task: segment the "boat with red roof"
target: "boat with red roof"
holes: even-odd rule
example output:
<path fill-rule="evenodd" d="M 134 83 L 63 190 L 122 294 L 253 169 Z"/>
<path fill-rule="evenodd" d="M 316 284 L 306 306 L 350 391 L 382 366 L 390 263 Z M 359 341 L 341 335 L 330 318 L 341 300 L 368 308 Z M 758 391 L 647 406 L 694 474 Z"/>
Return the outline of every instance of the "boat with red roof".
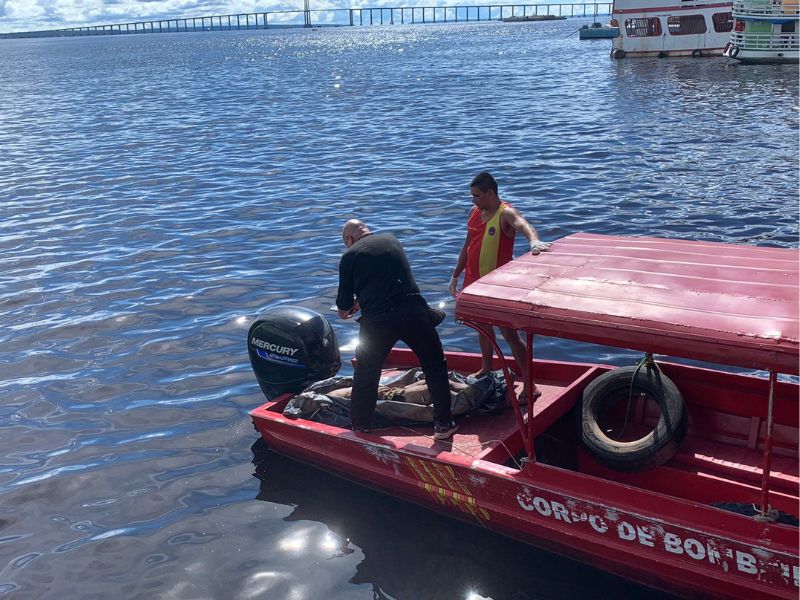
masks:
<path fill-rule="evenodd" d="M 508 405 L 500 414 L 462 417 L 452 440 L 434 440 L 432 425 L 396 425 L 358 434 L 338 425 L 283 414 L 298 392 L 302 377 L 278 376 L 273 387 L 259 372 L 266 364 L 298 371 L 313 360 L 313 346 L 332 358 L 330 327 L 324 317 L 299 314 L 268 335 L 254 323 L 248 339 L 251 360 L 269 401 L 250 412 L 256 428 L 272 450 L 316 465 L 362 484 L 659 589 L 690 598 L 797 598 L 800 587 L 797 520 L 798 502 L 798 250 L 699 241 L 578 234 L 555 241 L 550 252 L 519 257 L 465 288 L 456 302 L 456 320 L 484 334 L 489 326 L 513 327 L 526 334 L 530 376 L 542 394 L 536 401 L 520 405 L 521 380 L 508 387 Z M 642 352 L 642 360 L 629 367 L 538 359 L 533 352 L 534 334 Z M 447 356 L 449 369 L 465 373 L 478 370 L 481 356 L 451 351 Z M 416 366 L 412 352 L 394 348 L 385 365 L 388 374 Z M 511 383 L 516 365 L 496 348 L 495 365 Z M 308 330 L 293 339 L 292 328 Z"/>

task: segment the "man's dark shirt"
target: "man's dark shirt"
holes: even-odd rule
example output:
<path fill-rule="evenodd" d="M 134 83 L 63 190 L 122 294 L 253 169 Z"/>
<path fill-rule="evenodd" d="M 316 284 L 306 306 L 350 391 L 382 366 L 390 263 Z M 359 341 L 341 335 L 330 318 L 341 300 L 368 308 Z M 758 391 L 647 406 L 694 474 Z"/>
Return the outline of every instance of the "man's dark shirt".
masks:
<path fill-rule="evenodd" d="M 353 306 L 354 294 L 360 303 L 362 316 L 370 320 L 377 319 L 390 318 L 394 315 L 407 314 L 424 311 L 427 306 L 421 296 L 404 251 L 399 241 L 390 233 L 378 233 L 365 236 L 352 245 L 342 256 L 339 269 L 339 285 L 336 302 L 338 308 L 348 312 Z"/>

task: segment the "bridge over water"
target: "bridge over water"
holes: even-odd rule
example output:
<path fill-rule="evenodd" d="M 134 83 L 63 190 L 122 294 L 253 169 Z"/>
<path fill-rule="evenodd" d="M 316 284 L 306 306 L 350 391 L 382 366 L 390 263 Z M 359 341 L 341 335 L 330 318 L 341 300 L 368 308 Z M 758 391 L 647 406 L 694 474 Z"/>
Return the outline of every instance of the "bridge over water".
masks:
<path fill-rule="evenodd" d="M 534 20 L 548 17 L 586 17 L 610 14 L 612 2 L 586 4 L 568 3 L 477 5 L 463 6 L 354 8 L 336 9 L 310 9 L 309 0 L 305 0 L 304 10 L 288 10 L 192 17 L 146 20 L 115 24 L 95 25 L 38 31 L 0 33 L 0 39 L 9 38 L 52 37 L 139 34 L 265 29 L 295 27 L 321 27 L 390 25 L 515 20 Z"/>

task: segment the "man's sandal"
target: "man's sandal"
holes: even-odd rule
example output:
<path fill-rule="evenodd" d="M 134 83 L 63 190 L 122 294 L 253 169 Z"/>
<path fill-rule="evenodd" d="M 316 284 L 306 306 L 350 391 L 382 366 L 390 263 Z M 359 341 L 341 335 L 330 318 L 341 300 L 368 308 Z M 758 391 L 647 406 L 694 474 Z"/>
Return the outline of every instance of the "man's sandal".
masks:
<path fill-rule="evenodd" d="M 524 404 L 528 401 L 527 393 L 524 391 L 519 394 L 518 399 L 519 404 Z M 534 402 L 540 397 L 542 396 L 542 392 L 536 387 L 532 396 Z"/>

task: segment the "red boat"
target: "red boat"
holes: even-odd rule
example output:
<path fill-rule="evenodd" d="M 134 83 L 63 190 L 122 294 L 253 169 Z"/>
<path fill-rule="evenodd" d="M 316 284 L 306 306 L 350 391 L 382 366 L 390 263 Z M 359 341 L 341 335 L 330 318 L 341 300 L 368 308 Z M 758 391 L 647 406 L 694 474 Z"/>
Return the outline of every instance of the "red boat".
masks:
<path fill-rule="evenodd" d="M 462 417 L 453 440 L 435 441 L 432 426 L 388 427 L 363 434 L 309 420 L 285 418 L 283 410 L 295 394 L 283 393 L 251 412 L 255 426 L 271 448 L 369 486 L 656 588 L 690 598 L 797 598 L 800 584 L 797 518 L 799 494 L 798 461 L 798 251 L 681 240 L 576 234 L 554 242 L 551 252 L 516 259 L 468 286 L 458 297 L 455 319 L 482 332 L 489 325 L 513 327 L 526 333 L 531 375 L 543 396 L 520 407 L 517 399 L 523 382 L 509 387 L 509 405 L 500 415 Z M 645 356 L 635 368 L 534 359 L 532 335 L 537 334 L 641 351 Z M 449 369 L 469 373 L 480 368 L 479 355 L 447 353 Z M 385 366 L 389 371 L 416 365 L 412 352 L 394 349 Z M 291 342 L 259 342 L 250 331 L 251 361 L 254 342 L 290 358 Z M 496 365 L 510 382 L 516 365 L 497 349 Z"/>

